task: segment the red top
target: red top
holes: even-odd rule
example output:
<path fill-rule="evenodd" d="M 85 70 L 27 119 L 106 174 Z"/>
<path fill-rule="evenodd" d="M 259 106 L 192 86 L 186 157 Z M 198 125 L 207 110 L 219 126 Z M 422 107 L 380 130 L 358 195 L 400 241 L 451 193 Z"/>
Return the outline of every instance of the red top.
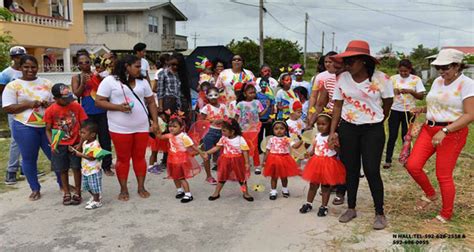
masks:
<path fill-rule="evenodd" d="M 74 101 L 66 106 L 62 106 L 55 103 L 46 109 L 45 114 L 43 118 L 46 124 L 50 124 L 53 129 L 61 130 L 65 133 L 62 139 L 59 144 L 62 145 L 72 145 L 78 143 L 80 140 L 80 136 L 79 134 L 81 122 L 87 119 L 87 115 L 81 105 Z"/>

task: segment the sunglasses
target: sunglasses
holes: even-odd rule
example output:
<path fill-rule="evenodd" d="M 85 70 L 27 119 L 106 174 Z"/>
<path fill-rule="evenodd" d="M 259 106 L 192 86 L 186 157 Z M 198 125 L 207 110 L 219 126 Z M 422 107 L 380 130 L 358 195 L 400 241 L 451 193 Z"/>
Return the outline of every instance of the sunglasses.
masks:
<path fill-rule="evenodd" d="M 357 58 L 351 57 L 347 57 L 349 58 L 343 58 L 343 64 L 346 65 L 350 66 L 354 64 L 356 62 Z"/>
<path fill-rule="evenodd" d="M 79 65 L 86 65 L 90 64 L 90 61 L 87 61 L 83 62 L 78 62 Z"/>
<path fill-rule="evenodd" d="M 450 64 L 448 65 L 444 65 L 440 66 L 436 65 L 435 68 L 437 71 L 443 70 L 444 71 L 450 70 L 449 69 L 453 66 Z"/>
<path fill-rule="evenodd" d="M 240 58 L 233 58 L 232 61 L 242 61 L 242 59 Z"/>

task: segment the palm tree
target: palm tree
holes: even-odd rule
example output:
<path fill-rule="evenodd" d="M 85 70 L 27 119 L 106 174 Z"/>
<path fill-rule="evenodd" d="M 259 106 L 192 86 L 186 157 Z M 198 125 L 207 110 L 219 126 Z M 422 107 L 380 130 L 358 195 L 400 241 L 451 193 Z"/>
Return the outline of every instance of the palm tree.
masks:
<path fill-rule="evenodd" d="M 0 8 L 0 20 L 9 21 L 13 20 L 14 14 L 9 11 L 8 9 L 4 8 Z"/>

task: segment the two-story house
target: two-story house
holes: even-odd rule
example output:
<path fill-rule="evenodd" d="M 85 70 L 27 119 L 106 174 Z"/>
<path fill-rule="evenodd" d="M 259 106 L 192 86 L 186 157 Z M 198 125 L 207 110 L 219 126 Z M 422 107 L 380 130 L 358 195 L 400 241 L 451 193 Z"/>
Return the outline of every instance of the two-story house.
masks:
<path fill-rule="evenodd" d="M 85 31 L 88 43 L 93 44 L 104 44 L 113 51 L 131 51 L 135 43 L 142 42 L 147 44 L 147 49 L 151 54 L 155 53 L 187 50 L 188 45 L 186 36 L 176 35 L 176 21 L 186 21 L 187 17 L 173 4 L 169 1 L 159 1 L 137 2 L 122 0 L 122 2 L 112 1 L 90 0 L 86 0 L 83 6 L 84 10 L 84 15 Z"/>
<path fill-rule="evenodd" d="M 71 45 L 84 43 L 86 39 L 84 32 L 83 4 L 83 0 L 18 0 L 14 1 L 0 0 L 0 7 L 4 7 L 10 9 L 15 15 L 13 21 L 6 21 L 0 20 L 0 30 L 2 33 L 7 32 L 13 37 L 13 44 L 23 46 L 27 49 L 28 53 L 34 55 L 38 60 L 40 64 L 40 71 L 52 72 L 63 71 L 70 71 L 71 67 Z"/>

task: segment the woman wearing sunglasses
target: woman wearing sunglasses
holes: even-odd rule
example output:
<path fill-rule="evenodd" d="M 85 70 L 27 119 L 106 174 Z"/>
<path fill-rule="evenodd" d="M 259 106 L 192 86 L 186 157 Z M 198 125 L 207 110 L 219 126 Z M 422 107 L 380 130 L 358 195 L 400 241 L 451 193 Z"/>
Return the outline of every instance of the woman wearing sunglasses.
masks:
<path fill-rule="evenodd" d="M 72 76 L 71 84 L 74 95 L 80 99 L 80 102 L 88 117 L 87 121 L 93 122 L 99 126 L 98 134 L 99 142 L 102 148 L 111 152 L 111 141 L 109 133 L 106 111 L 100 108 L 95 105 L 96 94 L 102 79 L 98 74 L 91 71 L 91 59 L 88 52 L 84 50 L 79 50 L 76 55 L 78 62 L 78 66 L 81 72 L 77 75 Z M 114 172 L 111 170 L 112 164 L 112 155 L 107 155 L 103 160 L 101 166 L 107 176 L 113 176 Z"/>
<path fill-rule="evenodd" d="M 334 104 L 330 135 L 330 145 L 340 145 L 340 157 L 346 168 L 346 182 L 348 201 L 348 210 L 339 218 L 340 222 L 345 223 L 350 221 L 358 215 L 355 210 L 360 176 L 361 160 L 374 203 L 376 215 L 373 228 L 378 230 L 386 227 L 387 223 L 384 213 L 384 188 L 380 173 L 380 166 L 385 139 L 383 121 L 388 117 L 393 100 L 394 93 L 392 84 L 388 76 L 374 69 L 378 61 L 370 55 L 370 49 L 368 43 L 364 41 L 354 40 L 349 43 L 345 52 L 331 57 L 337 61 L 342 61 L 346 70 L 337 77 L 337 81 L 333 96 Z"/>
<path fill-rule="evenodd" d="M 423 211 L 435 201 L 438 197 L 423 168 L 427 160 L 436 152 L 436 174 L 441 192 L 442 204 L 441 213 L 432 221 L 445 224 L 453 215 L 455 192 L 453 173 L 458 157 L 465 144 L 468 133 L 468 126 L 474 119 L 474 81 L 461 73 L 465 66 L 462 62 L 464 55 L 461 51 L 453 49 L 442 49 L 433 63 L 440 75 L 433 83 L 431 89 L 426 97 L 427 107 L 413 110 L 413 112 L 426 112 L 427 123 L 423 127 L 411 153 L 406 165 L 407 170 L 425 194 L 418 202 L 414 208 L 419 211 Z"/>

